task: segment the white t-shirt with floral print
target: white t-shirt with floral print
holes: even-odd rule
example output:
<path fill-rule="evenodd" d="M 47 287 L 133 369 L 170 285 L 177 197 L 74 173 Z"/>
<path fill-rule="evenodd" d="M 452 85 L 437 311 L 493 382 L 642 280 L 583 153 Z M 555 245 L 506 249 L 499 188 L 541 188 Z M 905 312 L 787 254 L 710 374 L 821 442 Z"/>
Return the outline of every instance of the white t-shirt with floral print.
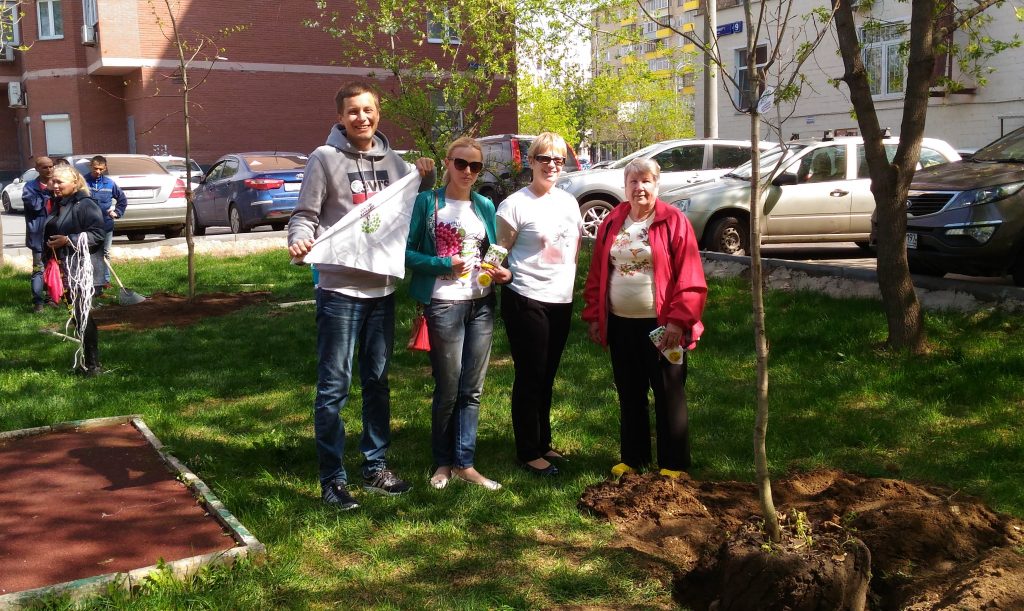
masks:
<path fill-rule="evenodd" d="M 652 256 L 649 238 L 649 229 L 653 220 L 653 214 L 643 221 L 632 221 L 628 217 L 613 241 L 610 250 L 611 269 L 610 273 L 609 298 L 612 313 L 623 318 L 656 318 L 654 292 Z"/>
<path fill-rule="evenodd" d="M 472 270 L 462 277 L 451 274 L 438 276 L 435 281 L 432 297 L 445 300 L 468 300 L 485 296 L 492 290 L 492 286 L 482 287 L 475 281 L 480 272 L 480 246 L 486 239 L 485 227 L 479 217 L 474 213 L 471 201 L 446 199 L 444 207 L 439 209 L 435 230 L 435 242 L 438 256 L 459 256 L 470 263 Z"/>

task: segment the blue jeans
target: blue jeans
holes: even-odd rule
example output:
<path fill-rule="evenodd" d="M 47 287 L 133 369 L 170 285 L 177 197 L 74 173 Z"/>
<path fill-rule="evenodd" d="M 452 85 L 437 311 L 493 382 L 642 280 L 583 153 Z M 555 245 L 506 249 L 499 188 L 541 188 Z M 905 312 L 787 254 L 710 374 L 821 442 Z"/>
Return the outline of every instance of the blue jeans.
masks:
<path fill-rule="evenodd" d="M 495 298 L 492 294 L 475 300 L 453 301 L 433 299 L 424 310 L 430 344 L 430 358 L 435 385 L 432 404 L 432 449 L 436 466 L 452 466 L 462 469 L 474 466 L 480 402 L 492 341 Z"/>
<path fill-rule="evenodd" d="M 326 485 L 334 481 L 347 482 L 347 475 L 342 462 L 345 444 L 345 429 L 340 414 L 348 399 L 352 379 L 353 361 L 357 340 L 359 345 L 358 357 L 362 395 L 362 415 L 363 431 L 359 447 L 364 457 L 363 476 L 386 466 L 385 454 L 390 444 L 390 391 L 388 383 L 388 367 L 393 348 L 394 328 L 394 295 L 377 298 L 358 298 L 327 290 L 316 289 L 316 306 L 318 365 L 318 381 L 314 412 L 315 433 L 321 485 Z"/>
<path fill-rule="evenodd" d="M 102 250 L 104 259 L 103 264 L 104 268 L 103 279 L 103 285 L 109 284 L 111 276 L 109 266 L 106 261 L 110 260 L 113 236 L 113 231 L 106 232 Z"/>
<path fill-rule="evenodd" d="M 31 282 L 32 301 L 33 305 L 42 304 L 50 300 L 45 288 L 43 276 L 45 267 L 42 260 L 42 252 L 32 252 L 33 262 L 33 266 L 30 283 Z"/>

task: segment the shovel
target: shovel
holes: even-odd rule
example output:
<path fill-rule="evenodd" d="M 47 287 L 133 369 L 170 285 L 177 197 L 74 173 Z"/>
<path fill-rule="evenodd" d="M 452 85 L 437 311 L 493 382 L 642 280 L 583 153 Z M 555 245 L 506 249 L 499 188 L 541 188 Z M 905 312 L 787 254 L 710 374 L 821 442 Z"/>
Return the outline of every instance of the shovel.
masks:
<path fill-rule="evenodd" d="M 147 298 L 125 287 L 113 268 L 109 259 L 105 259 L 106 264 L 120 287 L 118 298 L 119 303 L 125 306 L 138 304 L 146 300 Z"/>

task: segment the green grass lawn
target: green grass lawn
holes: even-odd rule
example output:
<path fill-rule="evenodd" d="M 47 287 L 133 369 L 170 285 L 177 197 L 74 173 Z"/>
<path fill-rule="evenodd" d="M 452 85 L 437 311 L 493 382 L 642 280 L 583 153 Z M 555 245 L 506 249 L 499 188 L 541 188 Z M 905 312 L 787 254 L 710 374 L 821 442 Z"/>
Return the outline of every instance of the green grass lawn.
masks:
<path fill-rule="evenodd" d="M 62 324 L 61 312 L 31 315 L 27 274 L 4 267 L 0 279 L 0 428 L 10 430 L 78 419 L 138 413 L 176 456 L 194 470 L 268 549 L 267 563 L 207 571 L 184 585 L 155 579 L 134 596 L 113 593 L 95 606 L 145 608 L 538 608 L 589 606 L 654 608 L 673 606 L 668 576 L 615 547 L 612 527 L 578 513 L 576 503 L 584 487 L 603 479 L 617 459 L 617 408 L 607 355 L 590 343 L 577 316 L 555 388 L 554 444 L 572 454 L 564 476 L 550 480 L 535 479 L 515 466 L 509 410 L 512 366 L 503 330 L 497 331 L 481 414 L 477 467 L 506 487 L 497 493 L 455 482 L 442 492 L 430 488 L 429 404 L 432 386 L 427 356 L 404 349 L 413 309 L 404 287 L 399 291 L 398 342 L 391 371 L 393 442 L 389 464 L 416 487 L 399 499 L 360 495 L 361 509 L 340 514 L 320 505 L 312 433 L 312 407 L 316 377 L 313 308 L 260 305 L 188 327 L 100 333 L 101 359 L 113 373 L 90 380 L 70 376 L 72 346 L 39 332 L 40 326 Z M 928 331 L 934 350 L 927 356 L 893 355 L 876 349 L 886 334 L 880 303 L 861 300 L 837 300 L 811 293 L 771 293 L 767 301 L 771 348 L 769 454 L 773 474 L 824 467 L 942 484 L 981 497 L 997 509 L 1024 517 L 1024 338 L 1019 315 L 994 312 L 928 315 Z M 696 478 L 752 480 L 754 365 L 749 290 L 742 280 L 711 282 L 702 344 L 691 356 L 688 386 Z M 198 258 L 200 292 L 270 289 L 276 303 L 312 298 L 309 270 L 289 265 L 282 252 L 228 259 Z M 158 291 L 185 292 L 185 259 L 119 265 L 125 284 L 144 294 Z M 345 461 L 350 473 L 358 473 L 359 395 L 357 387 L 344 413 L 349 434 Z"/>

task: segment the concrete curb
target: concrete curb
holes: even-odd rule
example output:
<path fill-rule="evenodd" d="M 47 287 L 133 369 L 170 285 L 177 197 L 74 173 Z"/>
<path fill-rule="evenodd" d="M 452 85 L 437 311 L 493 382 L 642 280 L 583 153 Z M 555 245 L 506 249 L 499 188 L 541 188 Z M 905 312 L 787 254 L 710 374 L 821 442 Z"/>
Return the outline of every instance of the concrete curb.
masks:
<path fill-rule="evenodd" d="M 913 283 L 918 292 L 927 291 L 966 295 L 980 302 L 994 303 L 1015 302 L 1024 305 L 1024 287 L 982 284 L 973 282 L 919 275 L 912 275 Z M 828 277 L 853 282 L 866 283 L 877 286 L 878 279 L 876 270 L 841 266 L 837 264 L 813 263 L 766 258 L 762 258 L 762 265 L 767 276 L 778 270 L 801 273 L 810 277 Z M 715 262 L 728 265 L 738 265 L 749 270 L 751 257 L 701 251 L 704 262 Z"/>

